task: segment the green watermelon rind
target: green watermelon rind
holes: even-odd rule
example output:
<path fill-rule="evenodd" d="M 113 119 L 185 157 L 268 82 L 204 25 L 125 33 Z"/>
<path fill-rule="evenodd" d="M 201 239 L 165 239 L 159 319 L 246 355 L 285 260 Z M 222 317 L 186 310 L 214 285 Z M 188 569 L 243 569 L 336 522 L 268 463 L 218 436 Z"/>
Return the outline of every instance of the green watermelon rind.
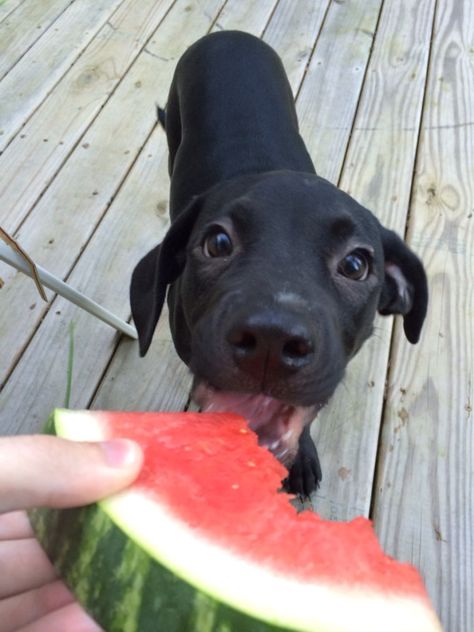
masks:
<path fill-rule="evenodd" d="M 380 632 L 380 622 L 384 621 L 384 632 L 399 630 L 418 632 L 440 630 L 435 618 L 423 599 L 380 594 L 355 587 L 323 584 L 309 587 L 245 561 L 191 531 L 155 503 L 132 491 L 127 491 L 86 507 L 66 510 L 38 509 L 30 512 L 31 522 L 39 540 L 60 574 L 81 603 L 107 632 L 142 632 L 161 630 L 168 632 L 347 632 Z M 79 440 L 101 439 L 100 432 L 90 434 L 79 418 L 81 412 L 57 411 L 48 423 L 46 432 Z M 71 436 L 69 423 L 80 429 L 79 435 Z M 68 537 L 57 537 L 66 532 Z"/>
<path fill-rule="evenodd" d="M 147 552 L 131 540 L 108 517 L 98 503 L 83 508 L 63 510 L 37 509 L 30 511 L 30 519 L 38 539 L 60 575 L 78 600 L 95 620 L 108 632 L 154 632 L 161 630 L 168 632 L 229 632 L 233 631 L 250 632 L 288 632 L 288 628 L 268 625 L 221 603 L 179 578 L 150 557 Z M 68 541 L 56 537 L 60 532 L 68 532 Z"/>

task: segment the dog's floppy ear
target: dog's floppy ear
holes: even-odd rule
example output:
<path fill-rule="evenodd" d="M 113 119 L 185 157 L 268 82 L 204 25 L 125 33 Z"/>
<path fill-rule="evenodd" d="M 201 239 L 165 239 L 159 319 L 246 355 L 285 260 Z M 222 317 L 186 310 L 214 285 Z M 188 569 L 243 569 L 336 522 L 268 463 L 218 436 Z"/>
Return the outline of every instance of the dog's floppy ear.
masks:
<path fill-rule="evenodd" d="M 163 241 L 146 255 L 136 266 L 132 275 L 130 290 L 130 298 L 132 314 L 138 333 L 140 356 L 145 355 L 151 343 L 154 331 L 163 307 L 168 285 L 174 282 L 182 272 L 184 268 L 186 257 L 185 249 L 196 218 L 200 200 L 196 197 L 178 216 L 169 229 Z"/>
<path fill-rule="evenodd" d="M 396 314 L 402 314 L 404 318 L 404 329 L 407 339 L 414 344 L 418 342 L 427 310 L 428 298 L 428 290 L 426 274 L 422 264 L 418 258 L 394 232 L 381 227 L 381 233 L 385 259 L 385 279 L 379 302 L 378 310 L 381 315 Z"/>

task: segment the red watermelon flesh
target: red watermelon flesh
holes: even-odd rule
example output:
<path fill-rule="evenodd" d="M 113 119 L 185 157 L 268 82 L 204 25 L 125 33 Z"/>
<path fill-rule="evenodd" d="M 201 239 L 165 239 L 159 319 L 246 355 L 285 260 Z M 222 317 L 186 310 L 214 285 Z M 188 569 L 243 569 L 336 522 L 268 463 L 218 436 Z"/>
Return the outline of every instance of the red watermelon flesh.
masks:
<path fill-rule="evenodd" d="M 361 517 L 347 523 L 327 521 L 312 512 L 297 513 L 285 493 L 278 493 L 287 471 L 267 450 L 258 446 L 257 437 L 248 427 L 244 419 L 234 414 L 210 413 L 160 414 L 158 423 L 155 415 L 144 413 L 96 413 L 108 437 L 125 437 L 135 440 L 142 446 L 145 455 L 144 468 L 133 486 L 169 507 L 176 516 L 214 541 L 229 549 L 303 582 L 327 580 L 338 584 L 359 585 L 385 592 L 427 598 L 419 573 L 408 564 L 402 564 L 384 555 L 369 520 Z"/>

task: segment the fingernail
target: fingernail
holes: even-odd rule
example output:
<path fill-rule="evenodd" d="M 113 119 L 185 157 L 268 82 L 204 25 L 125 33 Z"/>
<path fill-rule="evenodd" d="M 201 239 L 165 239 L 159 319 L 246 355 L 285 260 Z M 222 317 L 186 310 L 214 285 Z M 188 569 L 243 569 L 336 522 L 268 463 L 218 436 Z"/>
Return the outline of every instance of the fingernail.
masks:
<path fill-rule="evenodd" d="M 106 463 L 112 467 L 123 467 L 133 465 L 137 460 L 139 448 L 136 443 L 127 439 L 115 439 L 107 441 L 101 442 L 101 447 L 105 456 Z"/>

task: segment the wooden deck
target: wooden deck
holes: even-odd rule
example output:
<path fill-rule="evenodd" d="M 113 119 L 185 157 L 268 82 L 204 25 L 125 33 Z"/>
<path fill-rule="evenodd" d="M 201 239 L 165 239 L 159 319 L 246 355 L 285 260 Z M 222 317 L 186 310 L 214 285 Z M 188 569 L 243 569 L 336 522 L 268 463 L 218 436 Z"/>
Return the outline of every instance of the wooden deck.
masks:
<path fill-rule="evenodd" d="M 296 98 L 302 132 L 319 172 L 373 210 L 381 221 L 400 232 L 424 260 L 430 277 L 431 303 L 421 342 L 414 348 L 404 340 L 399 322 L 379 318 L 374 336 L 352 364 L 333 401 L 313 425 L 325 477 L 313 504 L 320 513 L 335 520 L 370 514 L 386 551 L 420 567 L 447 632 L 474 631 L 474 430 L 473 407 L 474 146 L 474 3 L 470 0 L 41 0 L 2 0 L 0 14 L 0 226 L 14 236 L 35 261 L 123 318 L 129 319 L 128 284 L 135 262 L 164 235 L 167 225 L 167 155 L 164 133 L 156 124 L 155 103 L 164 104 L 175 64 L 186 47 L 209 30 L 240 29 L 262 36 L 283 58 Z M 49 303 L 40 300 L 32 281 L 2 263 L 0 299 L 0 432 L 4 434 L 37 431 L 53 407 L 64 404 L 70 323 L 74 323 L 75 355 L 71 406 L 118 409 L 182 409 L 189 398 L 190 376 L 174 353 L 164 316 L 147 359 L 138 358 L 137 343 L 120 337 L 114 330 L 48 291 Z"/>

